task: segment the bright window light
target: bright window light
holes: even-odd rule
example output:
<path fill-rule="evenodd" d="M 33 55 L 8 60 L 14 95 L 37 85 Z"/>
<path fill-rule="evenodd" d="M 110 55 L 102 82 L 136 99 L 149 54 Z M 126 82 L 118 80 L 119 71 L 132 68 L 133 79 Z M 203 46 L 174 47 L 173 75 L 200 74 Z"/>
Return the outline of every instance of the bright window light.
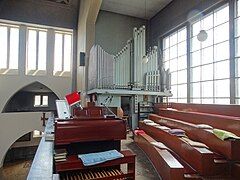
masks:
<path fill-rule="evenodd" d="M 37 31 L 35 30 L 29 30 L 28 33 L 28 56 L 27 60 L 28 58 L 27 69 L 30 70 L 36 70 L 36 65 L 37 49 Z"/>
<path fill-rule="evenodd" d="M 8 45 L 7 40 L 8 28 L 6 27 L 0 26 L 0 52 L 1 56 L 0 69 L 6 69 L 7 67 L 7 43 Z"/>
<path fill-rule="evenodd" d="M 55 40 L 54 57 L 54 72 L 70 72 L 71 68 L 72 52 L 72 35 L 67 33 L 61 32 L 56 32 L 55 35 Z"/>
<path fill-rule="evenodd" d="M 35 95 L 34 106 L 40 106 L 41 104 L 41 95 Z"/>
<path fill-rule="evenodd" d="M 44 106 L 48 106 L 48 96 L 42 96 L 42 105 Z"/>
<path fill-rule="evenodd" d="M 175 101 L 180 102 L 187 102 L 187 31 L 186 27 L 184 27 L 174 32 L 168 36 L 163 39 L 163 64 L 165 68 L 166 69 L 170 68 L 171 76 L 171 91 L 173 95 L 170 100 L 171 102 Z"/>
<path fill-rule="evenodd" d="M 47 31 L 36 29 L 29 29 L 28 32 L 28 44 L 27 65 L 27 69 L 28 71 L 33 70 L 41 70 L 45 71 L 46 70 L 46 66 L 47 48 Z"/>
<path fill-rule="evenodd" d="M 8 25 L 1 25 L 0 23 L 0 53 L 1 57 L 0 64 L 0 69 L 6 69 L 11 70 L 18 69 L 18 65 L 19 49 L 19 28 Z"/>
<path fill-rule="evenodd" d="M 46 62 L 47 46 L 47 32 L 43 31 L 39 31 L 39 38 L 38 53 L 38 69 L 41 70 L 46 70 Z"/>
<path fill-rule="evenodd" d="M 10 50 L 9 57 L 10 55 L 9 60 L 9 69 L 18 69 L 18 62 L 19 46 L 19 29 L 17 28 L 10 28 Z"/>
<path fill-rule="evenodd" d="M 63 51 L 62 47 L 63 43 L 63 35 L 58 33 L 56 33 L 55 36 L 55 43 L 54 58 L 54 69 L 55 73 L 57 71 L 62 71 L 62 57 Z"/>

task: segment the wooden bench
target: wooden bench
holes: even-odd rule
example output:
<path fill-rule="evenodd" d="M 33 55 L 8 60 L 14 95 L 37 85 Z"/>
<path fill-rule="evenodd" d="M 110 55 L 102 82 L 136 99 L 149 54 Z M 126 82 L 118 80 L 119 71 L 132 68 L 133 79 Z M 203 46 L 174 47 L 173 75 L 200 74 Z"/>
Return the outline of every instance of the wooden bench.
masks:
<path fill-rule="evenodd" d="M 194 147 L 190 145 L 178 137 L 170 134 L 167 132 L 163 130 L 161 130 L 153 126 L 148 125 L 140 121 L 139 125 L 140 129 L 144 130 L 147 134 L 154 138 L 154 139 L 163 143 L 173 151 L 182 159 L 190 165 L 201 175 L 205 176 L 218 175 L 224 173 L 222 172 L 227 172 L 228 174 L 228 165 L 226 162 L 222 163 L 215 163 L 214 160 L 214 153 L 209 150 L 205 148 L 202 148 Z"/>
<path fill-rule="evenodd" d="M 155 140 L 146 134 L 135 134 L 134 136 L 134 140 L 140 148 L 144 151 L 151 161 L 159 174 L 164 180 L 169 180 L 180 179 L 178 180 L 184 179 L 184 168 L 179 162 L 169 151 L 165 149 L 161 149 L 157 148 L 150 143 L 152 142 L 156 142 Z"/>
<path fill-rule="evenodd" d="M 158 109 L 159 108 L 171 108 L 182 111 L 200 112 L 204 113 L 222 115 L 229 116 L 240 117 L 240 106 L 238 105 L 228 105 L 210 104 L 196 104 L 190 103 L 192 104 L 184 103 L 167 103 L 169 104 L 164 103 L 160 103 L 154 105 L 156 112 Z"/>
<path fill-rule="evenodd" d="M 172 128 L 175 128 L 184 130 L 189 138 L 195 141 L 198 141 L 203 143 L 207 145 L 211 150 L 220 154 L 230 160 L 240 160 L 240 152 L 239 154 L 240 146 L 240 141 L 224 141 L 220 139 L 210 132 L 203 129 L 199 129 L 195 124 L 189 123 L 175 119 L 168 118 L 154 114 L 150 114 L 148 118 L 159 124 L 165 126 Z"/>
<path fill-rule="evenodd" d="M 183 111 L 173 110 L 162 108 L 160 108 L 158 112 L 158 115 L 169 118 L 176 119 L 191 123 L 196 124 L 207 124 L 215 128 L 226 130 L 236 134 L 236 135 L 240 136 L 240 119 L 239 119 L 236 117 L 232 117 L 228 116 L 211 114 L 195 112 L 189 112 Z"/>

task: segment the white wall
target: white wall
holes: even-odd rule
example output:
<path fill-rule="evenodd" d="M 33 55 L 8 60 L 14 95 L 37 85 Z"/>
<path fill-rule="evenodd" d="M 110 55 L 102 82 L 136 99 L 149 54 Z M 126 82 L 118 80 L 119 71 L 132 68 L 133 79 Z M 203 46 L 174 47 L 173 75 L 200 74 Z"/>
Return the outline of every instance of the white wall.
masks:
<path fill-rule="evenodd" d="M 2 167 L 5 156 L 7 152 L 10 147 L 17 139 L 25 134 L 34 130 L 44 131 L 43 130 L 42 122 L 40 119 L 43 113 L 39 112 L 25 112 L 23 113 L 1 113 L 0 116 L 0 120 L 1 124 L 0 129 L 0 167 Z M 49 117 L 49 114 L 46 115 Z"/>
<path fill-rule="evenodd" d="M 0 132 L 0 167 L 2 166 L 3 160 L 6 153 L 9 147 L 19 138 L 23 135 L 34 130 L 41 130 L 41 120 L 40 122 L 41 113 L 2 113 L 5 106 L 10 99 L 16 92 L 20 90 L 24 87 L 32 83 L 37 81 L 46 86 L 50 89 L 57 95 L 59 99 L 63 99 L 65 95 L 71 92 L 72 82 L 72 76 L 53 76 L 54 48 L 54 33 L 53 29 L 49 29 L 47 37 L 47 60 L 46 71 L 45 75 L 36 75 L 34 76 L 30 75 L 26 75 L 26 26 L 22 25 L 20 26 L 19 53 L 19 66 L 18 73 L 13 75 L 7 74 L 0 74 Z"/>

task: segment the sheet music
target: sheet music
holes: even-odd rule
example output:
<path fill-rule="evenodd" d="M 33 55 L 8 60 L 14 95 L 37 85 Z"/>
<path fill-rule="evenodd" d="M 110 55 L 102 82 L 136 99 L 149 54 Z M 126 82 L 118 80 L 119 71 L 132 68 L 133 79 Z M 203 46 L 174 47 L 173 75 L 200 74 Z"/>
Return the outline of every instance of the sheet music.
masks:
<path fill-rule="evenodd" d="M 70 116 L 70 111 L 66 101 L 64 100 L 56 100 L 56 104 L 58 116 L 59 119 L 69 119 L 71 115 Z"/>

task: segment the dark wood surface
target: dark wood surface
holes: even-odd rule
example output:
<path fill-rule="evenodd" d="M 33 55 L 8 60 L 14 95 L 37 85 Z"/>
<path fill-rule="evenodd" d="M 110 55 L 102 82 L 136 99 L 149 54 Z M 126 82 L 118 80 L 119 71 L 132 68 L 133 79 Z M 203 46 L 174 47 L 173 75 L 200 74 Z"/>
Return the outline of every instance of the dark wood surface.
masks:
<path fill-rule="evenodd" d="M 205 104 L 181 103 L 173 103 L 165 104 L 167 103 L 163 103 L 159 104 L 155 104 L 156 111 L 159 108 L 172 108 L 178 110 L 184 111 L 199 112 L 213 114 L 222 115 L 239 117 L 240 119 L 240 105 L 228 105 L 210 104 Z"/>
<path fill-rule="evenodd" d="M 164 149 L 159 149 L 155 147 L 150 143 L 152 142 L 156 142 L 155 140 L 146 134 L 137 134 L 139 135 L 134 135 L 134 140 L 140 148 L 144 151 L 151 161 L 159 174 L 164 180 L 169 180 L 180 179 L 178 180 L 184 179 L 184 172 L 185 170 L 183 166 L 179 162 L 168 150 Z"/>
<path fill-rule="evenodd" d="M 72 120 L 59 121 L 55 121 L 55 145 L 66 145 L 71 143 L 95 141 L 99 141 L 116 140 L 126 139 L 126 125 L 124 120 L 116 119 L 89 120 L 87 121 L 78 120 L 70 119 Z"/>
<path fill-rule="evenodd" d="M 154 139 L 163 143 L 173 151 L 182 159 L 188 163 L 191 166 L 201 175 L 215 175 L 219 173 L 221 173 L 222 168 L 226 168 L 228 166 L 225 164 L 218 164 L 214 163 L 214 153 L 209 150 L 205 148 L 200 148 L 194 147 L 190 145 L 178 137 L 170 134 L 167 132 L 159 129 L 153 126 L 147 125 L 144 123 L 140 122 L 139 125 L 140 129 L 143 129 L 146 133 L 154 138 Z"/>
<path fill-rule="evenodd" d="M 122 164 L 128 164 L 133 166 L 135 163 L 135 157 L 136 155 L 129 150 L 125 150 L 120 152 L 121 153 L 125 156 L 124 157 L 102 163 L 97 165 L 89 166 L 84 166 L 82 162 L 78 157 L 77 155 L 72 155 L 67 157 L 67 161 L 55 163 L 56 165 L 56 171 L 59 173 L 64 171 L 73 170 L 83 170 L 97 168 L 114 166 Z M 129 173 L 133 173 L 135 171 L 135 167 L 134 169 L 129 169 Z"/>
<path fill-rule="evenodd" d="M 206 124 L 210 125 L 215 128 L 221 129 L 232 132 L 239 136 L 240 136 L 240 119 L 234 117 L 219 115 L 203 113 L 198 112 L 194 112 L 180 111 L 162 108 L 160 109 L 159 110 L 158 115 L 174 119 L 176 119 L 191 123 L 196 124 Z"/>
<path fill-rule="evenodd" d="M 237 140 L 233 141 L 224 141 L 215 136 L 214 134 L 208 131 L 201 129 L 198 128 L 195 124 L 189 123 L 175 119 L 168 118 L 154 114 L 150 114 L 148 118 L 159 124 L 165 126 L 172 128 L 175 128 L 184 130 L 189 138 L 195 141 L 197 141 L 201 142 L 205 144 L 213 151 L 218 153 L 231 160 L 240 160 L 240 152 L 239 154 L 240 146 L 240 141 Z"/>

